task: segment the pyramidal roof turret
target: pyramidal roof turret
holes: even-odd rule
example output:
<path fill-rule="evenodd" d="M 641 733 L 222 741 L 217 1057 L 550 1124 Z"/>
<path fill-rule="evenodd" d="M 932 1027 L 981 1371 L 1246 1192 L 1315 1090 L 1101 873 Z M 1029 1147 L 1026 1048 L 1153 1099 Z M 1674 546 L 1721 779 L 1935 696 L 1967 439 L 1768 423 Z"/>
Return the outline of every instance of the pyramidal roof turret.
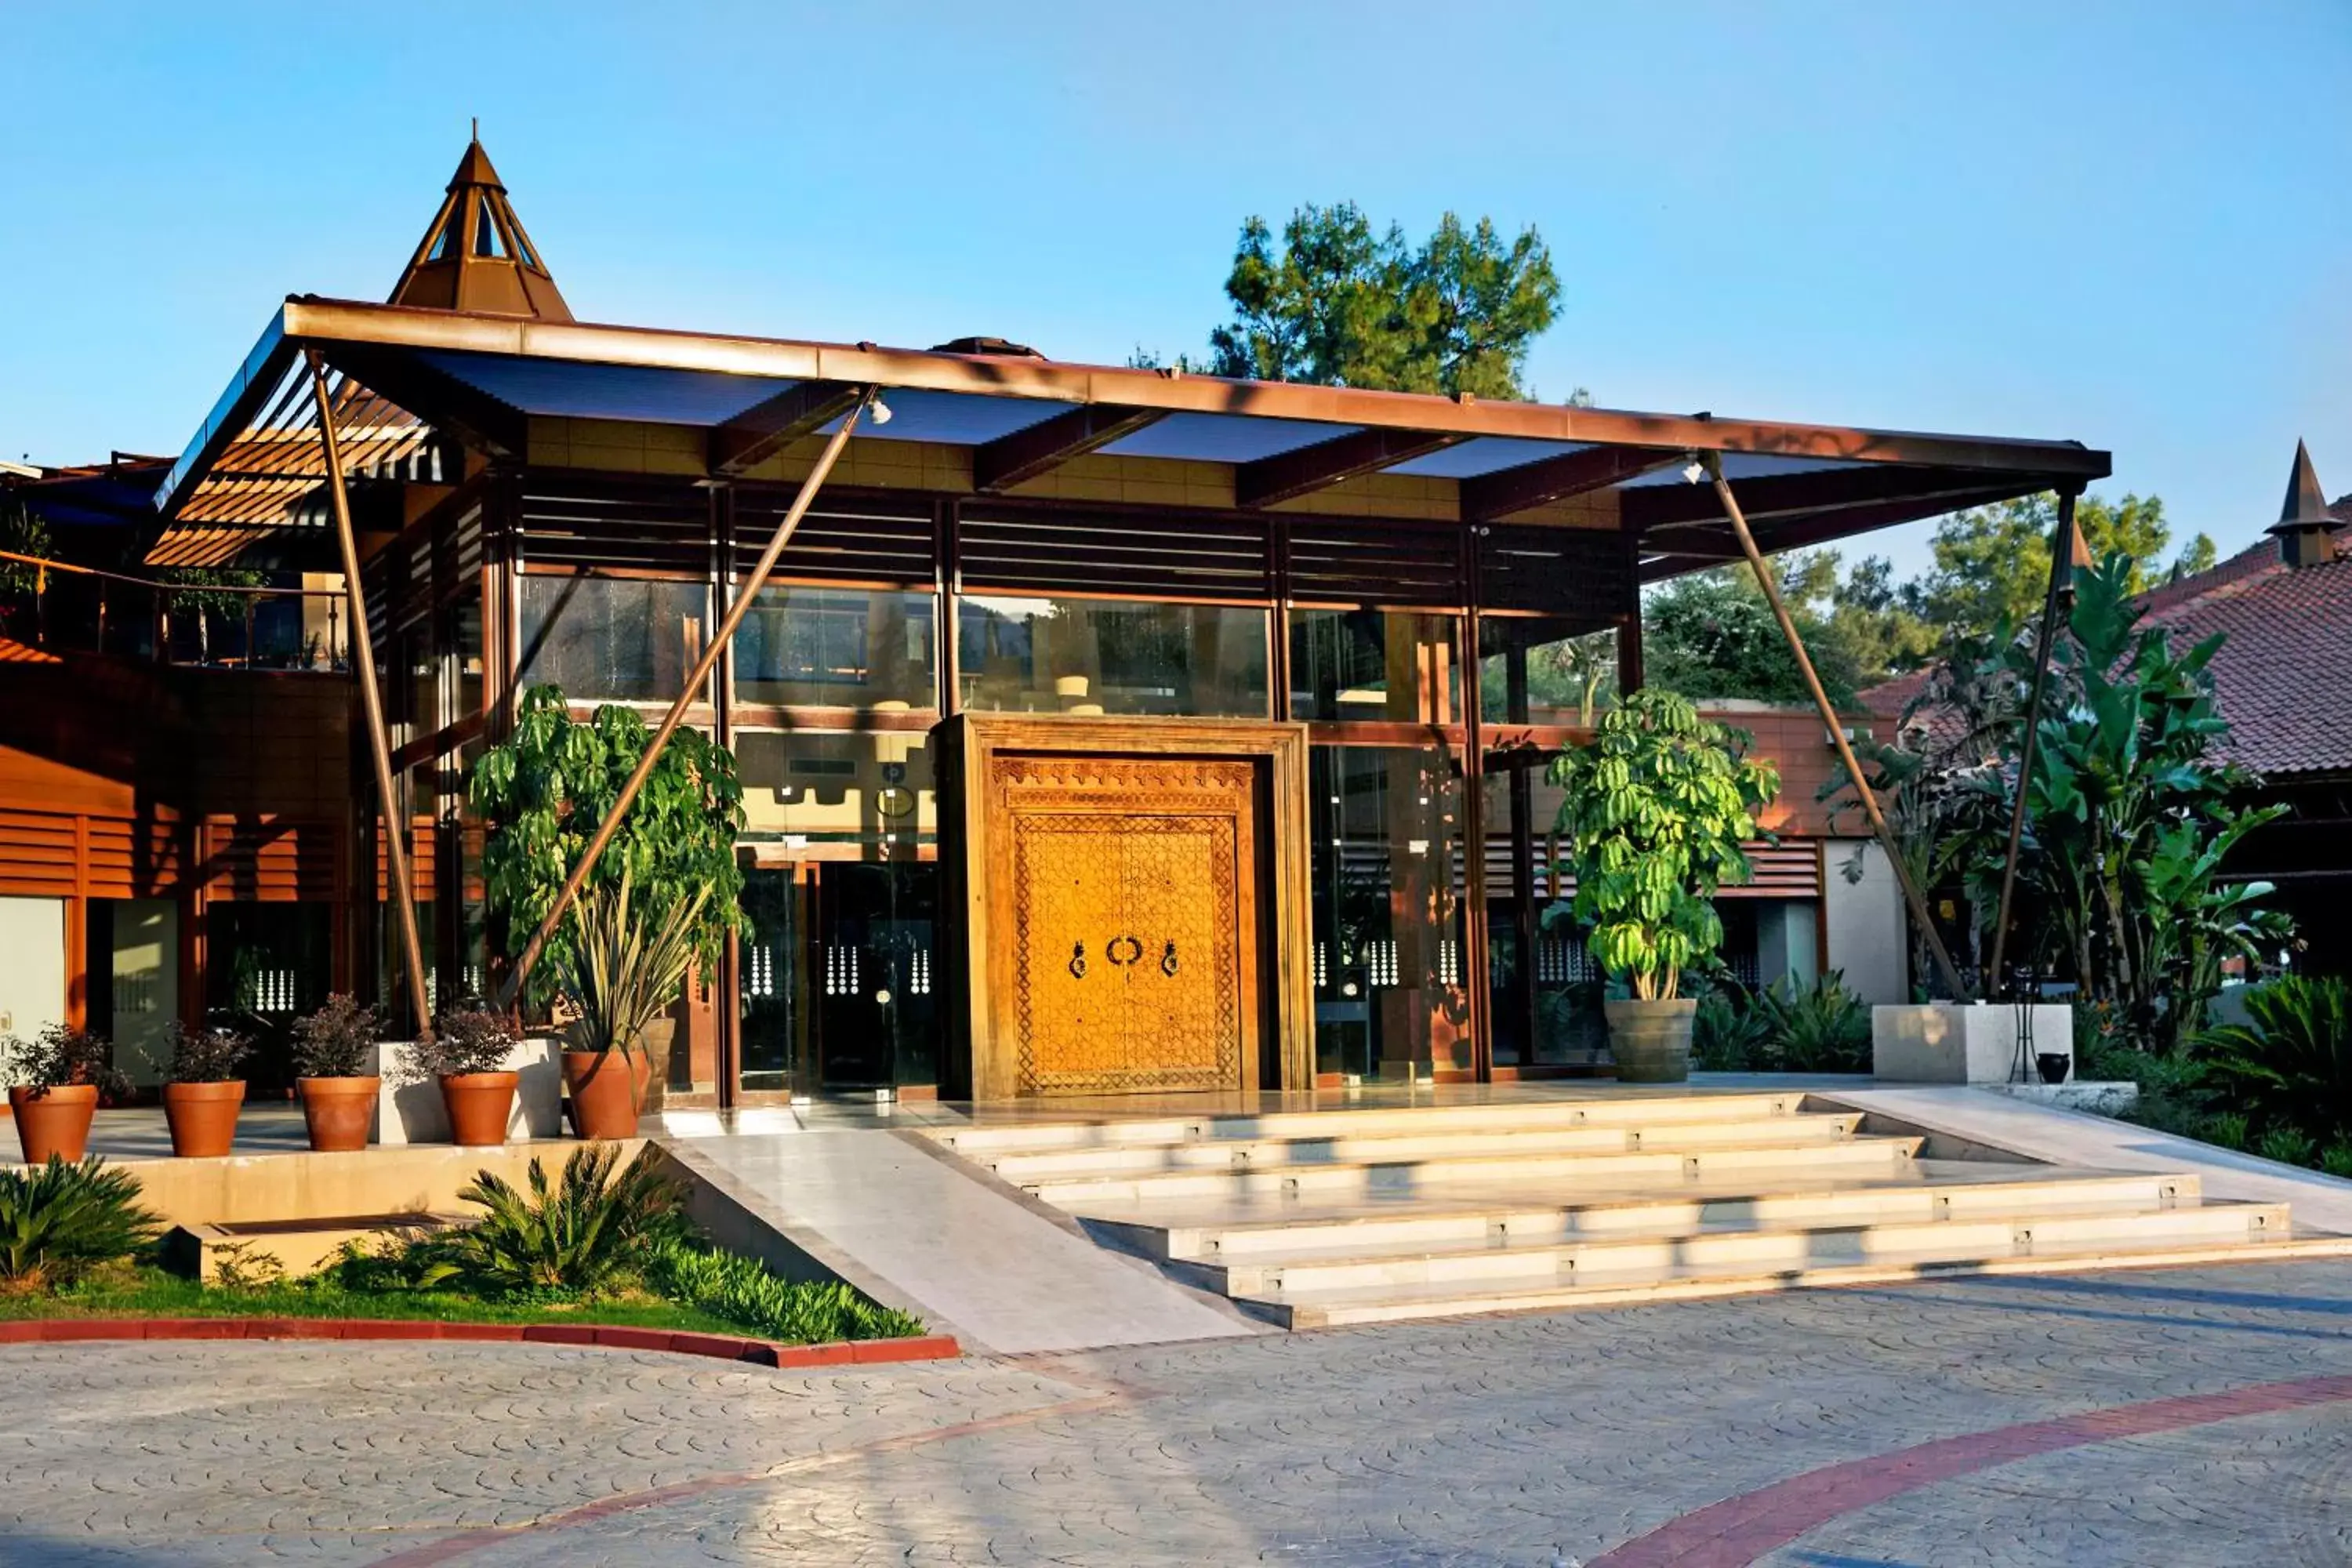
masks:
<path fill-rule="evenodd" d="M 2281 559 L 2291 567 L 2322 564 L 2336 559 L 2334 529 L 2339 524 L 2329 510 L 2305 442 L 2300 439 L 2280 520 L 2265 531 L 2279 540 Z"/>
<path fill-rule="evenodd" d="M 478 139 L 471 141 L 446 190 L 445 197 L 389 299 L 392 304 L 516 316 L 568 323 L 574 319 L 538 251 L 515 214 L 505 187 Z"/>

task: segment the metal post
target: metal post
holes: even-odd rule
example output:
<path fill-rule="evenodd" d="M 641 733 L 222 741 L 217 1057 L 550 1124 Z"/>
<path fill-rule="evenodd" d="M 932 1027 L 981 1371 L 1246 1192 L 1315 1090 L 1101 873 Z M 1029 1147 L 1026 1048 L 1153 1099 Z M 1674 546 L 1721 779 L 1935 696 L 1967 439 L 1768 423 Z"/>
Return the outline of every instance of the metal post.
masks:
<path fill-rule="evenodd" d="M 1798 630 L 1784 604 L 1776 581 L 1722 472 L 1719 455 L 1709 452 L 1700 458 L 1759 586 L 1767 599 L 1803 679 L 1815 702 L 1833 746 L 1897 879 L 1915 920 L 1919 923 L 1938 970 L 1956 1001 L 1972 1000 L 1934 923 L 1923 891 L 1918 888 L 1846 737 L 1842 721 L 1821 682 Z"/>
<path fill-rule="evenodd" d="M 514 966 L 499 1005 L 500 1012 L 513 1006 L 549 939 L 625 816 L 647 777 L 698 692 L 706 689 L 711 672 L 771 574 L 774 565 L 839 457 L 864 411 L 872 404 L 879 389 L 868 385 L 828 441 L 764 550 L 644 752 Z"/>
<path fill-rule="evenodd" d="M 2057 522 L 2053 540 L 2050 574 L 2043 612 L 2039 628 L 2013 805 L 1991 951 L 1989 994 L 1997 996 L 2004 992 L 2003 964 L 2028 805 L 2028 794 L 2037 751 L 2039 724 L 2061 603 L 2071 577 L 2076 523 L 2077 490 L 2060 491 Z"/>
<path fill-rule="evenodd" d="M 341 466 L 334 411 L 327 385 L 321 356 L 316 349 L 305 349 L 318 409 L 328 487 L 345 577 L 352 646 L 358 674 L 370 750 L 386 837 L 387 861 L 399 913 L 399 927 L 419 1039 L 432 1037 L 432 1017 L 413 902 L 408 859 L 395 789 L 364 604 L 360 566 Z"/>

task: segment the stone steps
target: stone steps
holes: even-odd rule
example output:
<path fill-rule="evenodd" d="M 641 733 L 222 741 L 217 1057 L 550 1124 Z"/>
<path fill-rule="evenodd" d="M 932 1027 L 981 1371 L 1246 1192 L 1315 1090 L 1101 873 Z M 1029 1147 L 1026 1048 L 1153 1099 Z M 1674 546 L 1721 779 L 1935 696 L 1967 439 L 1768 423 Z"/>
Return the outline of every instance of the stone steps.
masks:
<path fill-rule="evenodd" d="M 1308 1165 L 1396 1165 L 1464 1157 L 1514 1159 L 1545 1153 L 1612 1153 L 1739 1148 L 1777 1148 L 1839 1142 L 1852 1137 L 1862 1119 L 1859 1113 L 1684 1121 L 1428 1131 L 1391 1128 L 1242 1137 L 1227 1136 L 1158 1144 L 1118 1143 L 1097 1147 L 991 1152 L 977 1157 L 1003 1179 L 1024 1185 L 1075 1182 L 1087 1178 L 1171 1172 L 1270 1169 Z"/>
<path fill-rule="evenodd" d="M 2070 1170 L 2021 1161 L 1923 1159 L 1923 1138 L 1864 1133 L 1857 1112 L 1810 1110 L 1802 1093 L 1621 1091 L 1464 1105 L 1222 1116 L 1011 1121 L 932 1132 L 956 1153 L 1075 1215 L 1099 1243 L 1150 1258 L 1167 1274 L 1280 1325 L 1307 1327 L 1639 1301 L 1816 1285 L 1879 1283 L 1954 1272 L 2049 1271 L 2352 1250 L 2352 1239 L 2296 1236 L 2284 1204 L 2206 1204 L 2195 1175 Z"/>

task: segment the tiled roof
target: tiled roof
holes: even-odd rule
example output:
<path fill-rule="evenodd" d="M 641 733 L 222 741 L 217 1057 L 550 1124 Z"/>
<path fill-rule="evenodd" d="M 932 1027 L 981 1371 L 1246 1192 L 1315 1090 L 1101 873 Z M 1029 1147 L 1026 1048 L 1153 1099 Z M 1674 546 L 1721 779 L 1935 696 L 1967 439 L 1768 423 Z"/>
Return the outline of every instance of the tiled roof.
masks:
<path fill-rule="evenodd" d="M 2292 570 L 2280 562 L 2276 540 L 2264 539 L 2204 574 L 2155 590 L 2146 596 L 2147 621 L 2164 627 L 2179 647 L 2220 633 L 2227 638 L 2212 660 L 2217 702 L 2231 729 L 2228 755 L 2266 775 L 2352 770 L 2352 558 Z M 2352 525 L 2352 496 L 2331 506 L 2330 513 Z M 2351 529 L 2337 530 L 2338 549 L 2352 549 Z"/>
<path fill-rule="evenodd" d="M 2352 495 L 2328 509 L 2347 525 L 2336 531 L 2346 559 L 2292 570 L 2280 560 L 2277 541 L 2266 537 L 2205 572 L 2157 588 L 2141 596 L 2147 624 L 2162 626 L 2179 648 L 2220 633 L 2226 638 L 2213 658 L 2216 700 L 2231 731 L 2225 755 L 2268 776 L 2352 770 Z M 1918 670 L 1861 692 L 1868 710 L 1893 720 L 1925 685 L 1929 672 Z M 1914 718 L 1933 737 L 1949 739 L 1937 711 L 1924 710 Z"/>

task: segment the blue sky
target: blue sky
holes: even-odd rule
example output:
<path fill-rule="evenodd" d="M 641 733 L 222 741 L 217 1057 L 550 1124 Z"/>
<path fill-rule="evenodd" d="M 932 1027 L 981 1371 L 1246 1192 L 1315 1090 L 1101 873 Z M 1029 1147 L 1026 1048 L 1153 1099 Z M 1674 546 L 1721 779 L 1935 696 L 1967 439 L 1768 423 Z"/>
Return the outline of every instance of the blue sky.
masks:
<path fill-rule="evenodd" d="M 1419 235 L 1446 208 L 1543 231 L 1565 283 L 1565 310 L 1531 363 L 1541 396 L 1588 386 L 1602 405 L 2084 440 L 2116 451 L 2115 489 L 2160 493 L 2176 529 L 2242 544 L 2274 516 L 2296 437 L 2306 437 L 2331 496 L 2352 480 L 2352 5 L 2347 2 L 1636 5 L 1297 4 L 515 6 L 64 5 L 10 0 L 0 26 L 10 64 L 0 111 L 0 455 L 70 462 L 121 449 L 176 452 L 285 292 L 379 298 L 390 288 L 478 114 L 486 142 L 576 312 L 589 320 L 921 346 L 965 332 L 1001 333 L 1072 360 L 1196 349 L 1223 313 L 1220 287 L 1241 218 L 1348 198 Z M 1880 537 L 1906 569 L 1924 562 L 1923 526 Z"/>

